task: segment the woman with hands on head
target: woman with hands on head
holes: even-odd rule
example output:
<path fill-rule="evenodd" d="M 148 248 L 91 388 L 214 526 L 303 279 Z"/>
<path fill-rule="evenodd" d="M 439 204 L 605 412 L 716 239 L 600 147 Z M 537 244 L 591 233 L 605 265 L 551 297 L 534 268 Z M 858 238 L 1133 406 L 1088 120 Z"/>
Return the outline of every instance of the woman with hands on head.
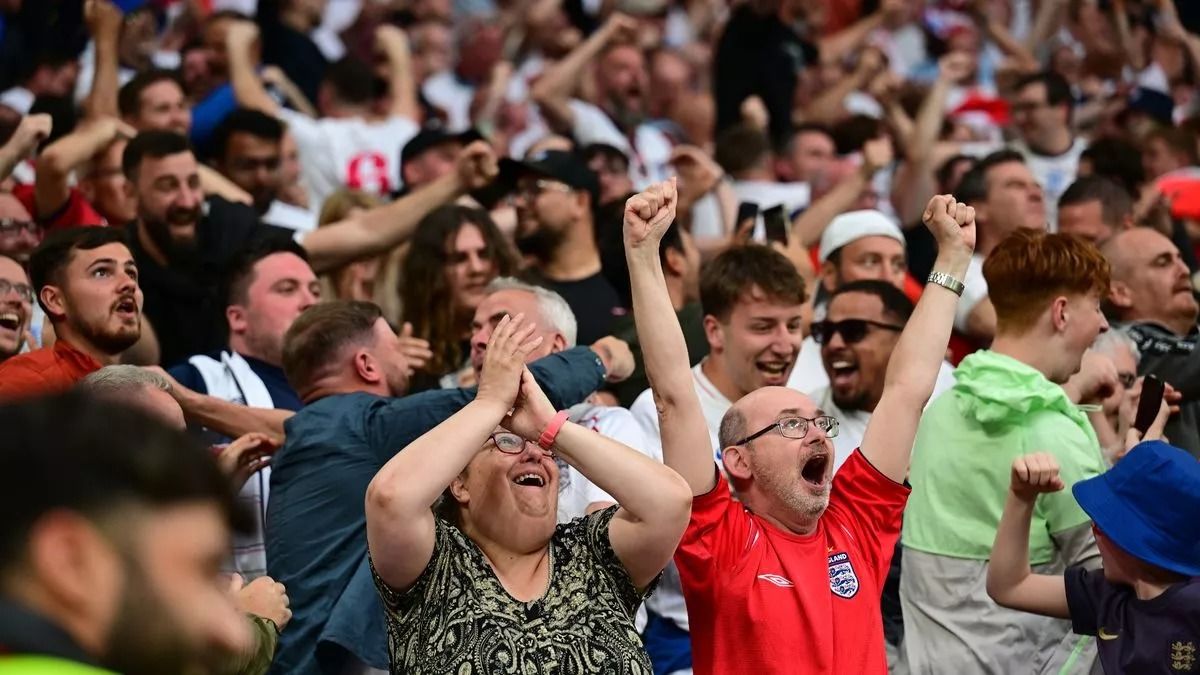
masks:
<path fill-rule="evenodd" d="M 565 412 L 556 412 L 523 363 L 542 338 L 531 338 L 536 326 L 519 316 L 501 318 L 488 343 L 477 396 L 468 405 L 394 456 L 374 478 L 367 492 L 366 517 L 371 564 L 387 615 L 391 671 L 407 673 L 651 673 L 650 664 L 634 625 L 634 613 L 670 559 L 689 519 L 691 491 L 679 475 L 633 449 L 567 421 Z M 559 478 L 555 454 L 614 497 L 619 505 L 556 527 Z"/>

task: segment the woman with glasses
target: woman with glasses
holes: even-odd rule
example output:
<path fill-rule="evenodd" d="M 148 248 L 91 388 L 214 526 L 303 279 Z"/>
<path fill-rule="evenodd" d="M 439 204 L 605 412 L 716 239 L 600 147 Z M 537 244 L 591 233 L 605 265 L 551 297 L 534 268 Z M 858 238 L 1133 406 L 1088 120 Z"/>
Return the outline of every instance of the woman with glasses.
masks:
<path fill-rule="evenodd" d="M 401 451 L 385 465 L 367 489 L 366 518 L 371 563 L 387 614 L 391 672 L 410 674 L 556 673 L 650 674 L 651 667 L 633 622 L 636 610 L 671 557 L 687 523 L 692 495 L 678 474 L 638 452 L 568 421 L 565 412 L 556 413 L 523 364 L 542 338 L 530 339 L 535 327 L 520 316 L 501 318 L 489 342 L 476 398 L 463 409 Z M 556 527 L 559 475 L 555 455 L 614 497 L 619 505 Z"/>

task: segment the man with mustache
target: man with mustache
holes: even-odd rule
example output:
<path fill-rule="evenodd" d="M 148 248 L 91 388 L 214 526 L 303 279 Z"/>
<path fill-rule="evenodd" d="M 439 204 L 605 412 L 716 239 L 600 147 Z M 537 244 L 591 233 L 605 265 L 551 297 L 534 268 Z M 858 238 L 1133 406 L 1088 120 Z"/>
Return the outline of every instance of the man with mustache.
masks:
<path fill-rule="evenodd" d="M 721 455 L 719 439 L 720 424 L 735 402 L 763 387 L 784 387 L 797 358 L 803 334 L 801 326 L 806 294 L 803 280 L 787 257 L 766 246 L 752 245 L 724 251 L 701 272 L 699 292 L 709 355 L 691 369 L 691 382 L 706 424 L 712 456 L 719 462 Z M 672 673 L 690 667 L 689 621 L 676 566 L 669 566 L 657 591 L 645 603 L 650 614 L 646 634 L 647 648 L 656 667 Z M 658 446 L 662 437 L 654 394 L 648 388 L 636 400 L 630 410 L 645 432 L 648 441 Z M 640 328 L 637 335 L 642 343 L 650 337 Z M 649 372 L 649 354 L 643 346 L 643 355 Z M 651 454 L 663 457 L 661 446 Z"/>
<path fill-rule="evenodd" d="M 12 258 L 0 254 L 0 364 L 18 354 L 23 347 L 27 338 L 34 294 L 25 270 Z"/>
<path fill-rule="evenodd" d="M 50 234 L 34 252 L 28 266 L 38 301 L 53 326 L 57 339 L 53 347 L 43 348 L 11 358 L 0 364 L 0 400 L 11 400 L 68 389 L 81 378 L 105 365 L 117 363 L 121 353 L 137 342 L 141 334 L 141 310 L 143 297 L 138 285 L 138 267 L 124 240 L 125 234 L 113 229 L 86 227 L 63 230 Z"/>
<path fill-rule="evenodd" d="M 225 306 L 219 290 L 232 259 L 247 248 L 265 242 L 298 241 L 308 255 L 311 266 L 318 274 L 357 259 L 371 257 L 390 250 L 410 237 L 421 219 L 434 209 L 490 182 L 496 174 L 495 156 L 485 142 L 471 144 L 458 155 L 455 171 L 392 203 L 355 214 L 338 223 L 304 234 L 259 223 L 251 207 L 215 199 L 206 206 L 195 155 L 186 138 L 171 132 L 153 131 L 140 134 L 128 144 L 123 162 L 128 188 L 138 199 L 138 218 L 129 228 L 129 245 L 143 272 L 142 286 L 146 294 L 146 315 L 159 338 L 162 364 L 173 365 L 193 355 L 219 351 L 227 345 Z"/>
<path fill-rule="evenodd" d="M 516 245 L 529 262 L 525 275 L 529 281 L 553 290 L 567 301 L 579 322 L 579 342 L 589 344 L 611 333 L 614 318 L 624 313 L 616 291 L 603 274 L 599 248 L 596 241 L 594 209 L 597 203 L 599 188 L 597 177 L 578 156 L 570 152 L 550 150 L 534 155 L 522 162 L 506 159 L 501 161 L 501 182 L 512 190 L 517 214 Z"/>

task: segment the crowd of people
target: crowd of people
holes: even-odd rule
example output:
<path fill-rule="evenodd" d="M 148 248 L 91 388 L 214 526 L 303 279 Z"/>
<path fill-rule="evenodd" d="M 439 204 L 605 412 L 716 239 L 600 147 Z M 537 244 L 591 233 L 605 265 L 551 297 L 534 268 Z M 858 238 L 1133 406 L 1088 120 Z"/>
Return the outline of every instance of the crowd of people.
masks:
<path fill-rule="evenodd" d="M 0 675 L 73 672 L 124 675 L 619 674 L 1200 673 L 1200 16 L 1200 4 L 1179 0 L 0 0 L 0 452 Z"/>

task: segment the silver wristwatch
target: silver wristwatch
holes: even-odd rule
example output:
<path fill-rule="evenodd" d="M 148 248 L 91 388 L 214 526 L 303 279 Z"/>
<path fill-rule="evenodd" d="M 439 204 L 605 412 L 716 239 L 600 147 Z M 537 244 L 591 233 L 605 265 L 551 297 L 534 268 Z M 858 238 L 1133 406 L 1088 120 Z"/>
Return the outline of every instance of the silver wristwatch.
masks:
<path fill-rule="evenodd" d="M 936 271 L 932 271 L 927 278 L 927 282 L 941 286 L 953 292 L 957 295 L 961 297 L 965 287 L 962 282 L 947 274 Z"/>

